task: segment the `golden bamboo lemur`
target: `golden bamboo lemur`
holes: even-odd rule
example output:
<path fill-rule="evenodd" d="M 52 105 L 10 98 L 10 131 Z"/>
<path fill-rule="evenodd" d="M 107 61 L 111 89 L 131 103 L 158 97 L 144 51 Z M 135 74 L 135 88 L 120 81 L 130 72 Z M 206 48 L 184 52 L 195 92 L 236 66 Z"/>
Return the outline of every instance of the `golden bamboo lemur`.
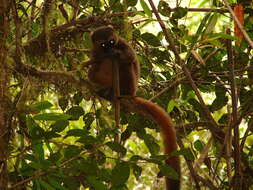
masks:
<path fill-rule="evenodd" d="M 116 34 L 111 26 L 105 26 L 97 29 L 91 34 L 91 38 L 93 46 L 92 51 L 92 56 L 90 62 L 91 66 L 88 72 L 88 76 L 91 81 L 104 88 L 98 93 L 106 99 L 113 100 L 113 61 L 117 61 L 119 69 L 119 76 L 120 96 L 125 96 L 132 97 L 133 99 L 140 108 L 147 111 L 158 124 L 160 125 L 165 149 L 165 154 L 169 155 L 173 152 L 177 150 L 176 135 L 174 127 L 170 118 L 168 114 L 160 107 L 152 102 L 139 97 L 136 97 L 137 83 L 139 76 L 140 71 L 138 62 L 134 51 L 130 45 L 123 39 Z M 166 161 L 166 163 L 176 170 L 180 176 L 180 167 L 179 158 L 176 156 L 170 156 Z M 174 180 L 166 177 L 166 190 L 180 190 L 180 180 Z"/>

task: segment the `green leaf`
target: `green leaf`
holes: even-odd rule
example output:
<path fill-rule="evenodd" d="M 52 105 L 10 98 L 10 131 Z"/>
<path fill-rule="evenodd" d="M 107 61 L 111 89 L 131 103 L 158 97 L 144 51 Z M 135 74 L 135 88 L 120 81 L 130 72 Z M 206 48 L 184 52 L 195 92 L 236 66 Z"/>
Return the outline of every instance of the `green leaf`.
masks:
<path fill-rule="evenodd" d="M 166 164 L 161 164 L 163 165 L 159 165 L 159 168 L 161 172 L 163 175 L 176 180 L 179 179 L 179 175 L 174 168 L 173 168 Z"/>
<path fill-rule="evenodd" d="M 218 121 L 218 123 L 223 124 L 227 124 L 229 120 L 229 116 L 230 118 L 229 114 L 226 113 L 222 115 Z"/>
<path fill-rule="evenodd" d="M 44 102 L 39 102 L 35 104 L 28 106 L 33 110 L 39 111 L 47 109 L 53 106 L 53 104 L 52 104 L 48 101 L 42 101 Z"/>
<path fill-rule="evenodd" d="M 140 160 L 144 160 L 141 156 L 137 155 L 133 155 L 130 159 L 130 161 L 134 161 L 135 162 Z"/>
<path fill-rule="evenodd" d="M 149 7 L 146 3 L 145 0 L 140 0 L 140 3 L 144 11 L 147 16 L 152 17 L 152 12 Z"/>
<path fill-rule="evenodd" d="M 52 185 L 55 189 L 60 190 L 69 190 L 67 189 L 61 185 L 62 184 L 58 181 L 57 180 L 57 179 L 52 176 L 48 176 L 47 178 L 49 183 L 51 184 L 49 185 Z"/>
<path fill-rule="evenodd" d="M 67 120 L 59 120 L 57 121 L 51 125 L 50 124 L 50 128 L 53 130 L 51 131 L 57 132 L 61 132 L 69 125 L 69 121 Z"/>
<path fill-rule="evenodd" d="M 106 185 L 104 185 L 101 181 L 97 180 L 95 176 L 87 176 L 86 178 L 88 182 L 91 186 L 93 188 L 95 189 L 93 190 L 106 190 L 108 189 Z"/>
<path fill-rule="evenodd" d="M 85 132 L 84 134 L 85 131 L 82 129 L 72 129 L 68 131 L 67 132 L 67 133 L 65 137 L 66 138 L 70 136 L 79 137 L 85 136 Z"/>
<path fill-rule="evenodd" d="M 119 164 L 118 162 L 114 168 L 113 167 L 112 174 L 112 178 L 111 180 L 113 185 L 120 185 L 126 183 L 129 177 L 130 173 L 130 168 L 129 163 L 125 162 L 119 162 Z"/>
<path fill-rule="evenodd" d="M 65 113 L 72 116 L 71 117 L 70 119 L 73 120 L 77 120 L 81 117 L 80 116 L 84 115 L 84 111 L 82 107 L 78 106 L 75 106 L 71 108 Z"/>
<path fill-rule="evenodd" d="M 180 7 L 176 7 L 175 11 L 172 15 L 172 18 L 175 19 L 179 19 L 184 17 L 185 16 L 186 16 L 188 10 L 187 9 L 187 8 Z"/>
<path fill-rule="evenodd" d="M 68 98 L 66 97 L 62 97 L 58 99 L 58 103 L 60 107 L 63 111 L 67 108 L 68 104 Z"/>
<path fill-rule="evenodd" d="M 44 113 L 42 114 L 38 114 L 33 117 L 36 120 L 40 120 L 51 121 L 64 120 L 68 120 L 71 116 L 67 114 L 59 113 Z"/>
<path fill-rule="evenodd" d="M 95 114 L 90 112 L 91 113 L 88 113 L 83 116 L 83 120 L 85 123 L 85 127 L 89 128 L 94 120 L 95 120 Z"/>
<path fill-rule="evenodd" d="M 107 146 L 114 151 L 119 153 L 123 154 L 123 157 L 125 155 L 127 150 L 126 149 L 125 147 L 124 147 L 120 144 L 116 142 L 110 142 L 106 143 Z"/>
<path fill-rule="evenodd" d="M 32 117 L 28 116 L 26 119 L 26 124 L 28 128 L 29 132 L 30 135 L 33 140 L 38 140 L 42 138 L 43 138 L 43 137 L 45 133 L 44 129 L 39 126 L 34 120 Z"/>
<path fill-rule="evenodd" d="M 97 144 L 97 139 L 94 137 L 90 135 L 86 135 L 82 137 L 75 142 L 79 142 L 85 145 L 92 145 Z"/>
<path fill-rule="evenodd" d="M 171 113 L 171 112 L 174 108 L 176 104 L 176 102 L 172 99 L 171 99 L 168 104 L 167 108 L 167 112 L 170 113 Z"/>
<path fill-rule="evenodd" d="M 133 132 L 128 129 L 126 129 L 121 135 L 121 139 L 123 142 L 126 141 L 131 135 L 132 133 Z"/>
<path fill-rule="evenodd" d="M 151 160 L 154 160 L 152 162 L 156 163 L 166 160 L 168 157 L 168 155 L 152 155 L 150 156 Z M 174 153 L 173 151 L 172 155 Z"/>
<path fill-rule="evenodd" d="M 70 145 L 63 150 L 64 154 L 64 158 L 67 159 L 72 158 L 72 157 L 80 154 L 81 152 L 80 148 L 78 146 Z"/>
<path fill-rule="evenodd" d="M 218 20 L 220 14 L 216 13 L 215 13 L 212 15 L 211 16 L 207 24 L 205 31 L 203 35 L 205 35 L 209 34 L 213 32 L 215 28 L 215 26 Z"/>
<path fill-rule="evenodd" d="M 211 15 L 209 12 L 202 20 L 198 28 L 196 33 L 193 38 L 191 42 L 190 47 L 188 50 L 186 58 L 188 59 L 189 56 L 191 56 L 191 52 L 196 43 L 203 33 L 203 29 L 204 31 L 206 24 L 207 26 L 208 19 L 209 19 Z"/>
<path fill-rule="evenodd" d="M 171 12 L 171 10 L 168 3 L 165 1 L 164 0 L 160 0 L 160 1 L 158 5 L 158 12 L 162 14 L 161 15 L 168 17 L 170 16 Z"/>
<path fill-rule="evenodd" d="M 132 7 L 136 5 L 138 1 L 139 0 L 127 0 L 126 3 L 128 7 L 132 6 Z"/>
<path fill-rule="evenodd" d="M 47 139 L 51 139 L 60 137 L 62 136 L 53 131 L 47 131 L 46 133 L 45 131 L 44 137 Z"/>
<path fill-rule="evenodd" d="M 44 154 L 43 143 L 36 143 L 38 142 L 32 144 L 32 149 L 37 158 L 41 159 L 39 160 L 44 160 Z"/>
<path fill-rule="evenodd" d="M 51 186 L 51 185 L 46 182 L 42 180 L 38 180 L 41 185 L 47 190 L 55 190 L 55 188 Z"/>
<path fill-rule="evenodd" d="M 215 98 L 211 105 L 210 110 L 212 112 L 219 110 L 224 107 L 227 103 L 228 101 L 228 97 L 224 96 L 220 96 L 216 98 Z"/>
<path fill-rule="evenodd" d="M 28 16 L 27 12 L 27 8 L 25 8 L 20 2 L 18 5 L 18 10 L 20 11 L 21 10 L 24 15 L 26 15 L 27 18 Z"/>
<path fill-rule="evenodd" d="M 203 151 L 204 147 L 204 143 L 202 141 L 198 140 L 197 139 L 194 143 L 194 146 L 196 150 L 200 152 Z"/>
<path fill-rule="evenodd" d="M 37 170 L 42 169 L 42 165 L 40 163 L 36 162 L 33 162 L 29 163 L 29 166 L 32 167 L 32 168 Z"/>
<path fill-rule="evenodd" d="M 74 96 L 73 99 L 75 104 L 78 105 L 80 104 L 83 98 L 82 93 L 81 92 L 77 92 Z"/>
<path fill-rule="evenodd" d="M 87 175 L 92 176 L 97 176 L 97 175 L 99 171 L 99 170 L 96 159 L 90 160 L 86 160 L 82 159 L 82 160 L 76 163 L 75 162 L 75 167 L 86 173 Z"/>
<path fill-rule="evenodd" d="M 222 33 L 211 33 L 210 35 L 209 33 L 207 40 L 204 41 L 207 42 L 219 39 L 224 39 L 233 40 L 234 41 L 238 39 L 238 38 L 231 35 L 226 34 Z"/>
<path fill-rule="evenodd" d="M 59 163 L 61 160 L 62 156 L 61 152 L 57 152 L 50 154 L 49 159 L 47 160 L 49 160 L 53 163 L 57 163 L 55 162 Z"/>
<path fill-rule="evenodd" d="M 100 168 L 100 169 L 97 176 L 102 180 L 105 181 L 110 181 L 111 179 L 111 169 L 109 168 Z"/>
<path fill-rule="evenodd" d="M 228 97 L 226 97 L 226 89 L 223 87 L 221 87 L 217 85 L 215 87 L 215 91 L 216 97 L 214 101 L 213 101 L 211 106 L 210 109 L 212 112 L 216 111 L 220 109 L 226 105 L 228 101 Z"/>
<path fill-rule="evenodd" d="M 69 190 L 80 190 L 80 181 L 76 180 L 76 178 L 71 176 L 68 176 L 64 178 L 63 183 L 65 187 Z"/>
<path fill-rule="evenodd" d="M 190 148 L 183 148 L 185 149 L 180 149 L 180 150 L 172 154 L 176 156 L 177 155 L 181 155 L 185 156 L 186 159 L 191 161 L 195 160 L 194 156 Z"/>
<path fill-rule="evenodd" d="M 23 159 L 31 161 L 35 161 L 36 160 L 35 155 L 31 154 L 25 154 L 23 157 Z"/>
<path fill-rule="evenodd" d="M 139 177 L 140 177 L 142 172 L 142 168 L 136 164 L 131 164 L 132 170 L 133 168 L 133 173 L 137 181 L 138 179 L 139 181 Z"/>
<path fill-rule="evenodd" d="M 104 152 L 100 151 L 97 151 L 96 156 L 96 161 L 98 164 L 99 165 L 105 164 L 106 160 L 106 156 Z"/>
<path fill-rule="evenodd" d="M 156 142 L 155 138 L 151 135 L 149 134 L 145 134 L 143 137 L 143 139 L 147 147 L 152 155 L 157 154 L 158 154 L 159 150 L 160 152 L 160 147 Z"/>
<path fill-rule="evenodd" d="M 150 45 L 155 46 L 153 47 L 157 47 L 161 45 L 160 41 L 154 34 L 146 32 L 145 34 L 144 32 L 141 36 L 141 38 L 145 41 Z"/>
<path fill-rule="evenodd" d="M 189 102 L 189 104 L 193 106 L 194 110 L 198 112 L 201 117 L 204 117 L 204 111 L 202 107 L 199 102 L 195 99 L 191 99 L 187 102 Z"/>

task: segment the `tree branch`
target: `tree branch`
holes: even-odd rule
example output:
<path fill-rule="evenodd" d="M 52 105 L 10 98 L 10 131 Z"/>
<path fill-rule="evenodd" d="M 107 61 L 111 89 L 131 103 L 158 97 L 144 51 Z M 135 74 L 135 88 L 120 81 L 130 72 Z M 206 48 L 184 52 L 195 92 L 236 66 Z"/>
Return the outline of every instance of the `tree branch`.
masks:
<path fill-rule="evenodd" d="M 75 76 L 66 72 L 48 71 L 42 71 L 33 67 L 32 66 L 23 64 L 19 58 L 15 57 L 14 56 L 15 64 L 13 70 L 25 76 L 30 76 L 38 78 L 50 83 L 58 85 L 59 84 L 63 82 L 67 82 L 74 86 L 75 88 L 82 89 L 89 89 L 91 90 L 95 88 L 93 86 L 89 81 L 85 80 L 76 78 Z"/>

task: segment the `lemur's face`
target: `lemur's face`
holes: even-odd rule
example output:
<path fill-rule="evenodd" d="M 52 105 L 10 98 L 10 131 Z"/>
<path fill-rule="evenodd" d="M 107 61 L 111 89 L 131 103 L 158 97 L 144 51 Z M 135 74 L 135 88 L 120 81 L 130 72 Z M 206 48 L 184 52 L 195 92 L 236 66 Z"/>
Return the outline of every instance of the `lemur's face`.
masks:
<path fill-rule="evenodd" d="M 115 47 L 117 45 L 118 39 L 117 35 L 115 33 L 113 28 L 108 26 L 104 27 L 102 27 L 93 32 L 91 35 L 92 42 L 94 47 L 97 48 L 101 49 L 102 51 L 106 53 L 112 51 Z"/>

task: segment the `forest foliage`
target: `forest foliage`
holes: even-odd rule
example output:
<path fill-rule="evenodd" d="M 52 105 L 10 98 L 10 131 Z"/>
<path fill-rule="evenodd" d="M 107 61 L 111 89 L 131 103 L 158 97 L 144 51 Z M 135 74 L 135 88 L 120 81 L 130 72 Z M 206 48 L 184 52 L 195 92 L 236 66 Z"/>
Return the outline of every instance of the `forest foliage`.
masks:
<path fill-rule="evenodd" d="M 139 113 L 134 113 L 125 108 L 121 109 L 120 120 L 120 129 L 115 127 L 114 109 L 110 103 L 98 97 L 94 85 L 88 81 L 85 63 L 89 58 L 91 45 L 89 34 L 98 27 L 104 25 L 112 25 L 122 37 L 126 39 L 134 48 L 141 66 L 141 76 L 139 83 L 138 96 L 149 99 L 163 107 L 170 115 L 176 127 L 179 149 L 175 154 L 180 156 L 182 168 L 182 189 L 230 189 L 245 190 L 253 188 L 253 57 L 252 49 L 253 29 L 253 6 L 251 1 L 203 0 L 194 4 L 184 1 L 172 1 L 132 0 L 5 0 L 0 2 L 0 164 L 0 189 L 67 190 L 89 189 L 93 190 L 118 190 L 131 189 L 135 190 L 164 189 L 163 175 L 176 179 L 179 175 L 171 168 L 164 164 L 165 159 L 158 126 Z M 242 31 L 235 23 L 234 12 L 243 27 Z M 120 142 L 114 140 L 120 135 Z M 154 8 L 151 3 L 156 3 Z"/>

